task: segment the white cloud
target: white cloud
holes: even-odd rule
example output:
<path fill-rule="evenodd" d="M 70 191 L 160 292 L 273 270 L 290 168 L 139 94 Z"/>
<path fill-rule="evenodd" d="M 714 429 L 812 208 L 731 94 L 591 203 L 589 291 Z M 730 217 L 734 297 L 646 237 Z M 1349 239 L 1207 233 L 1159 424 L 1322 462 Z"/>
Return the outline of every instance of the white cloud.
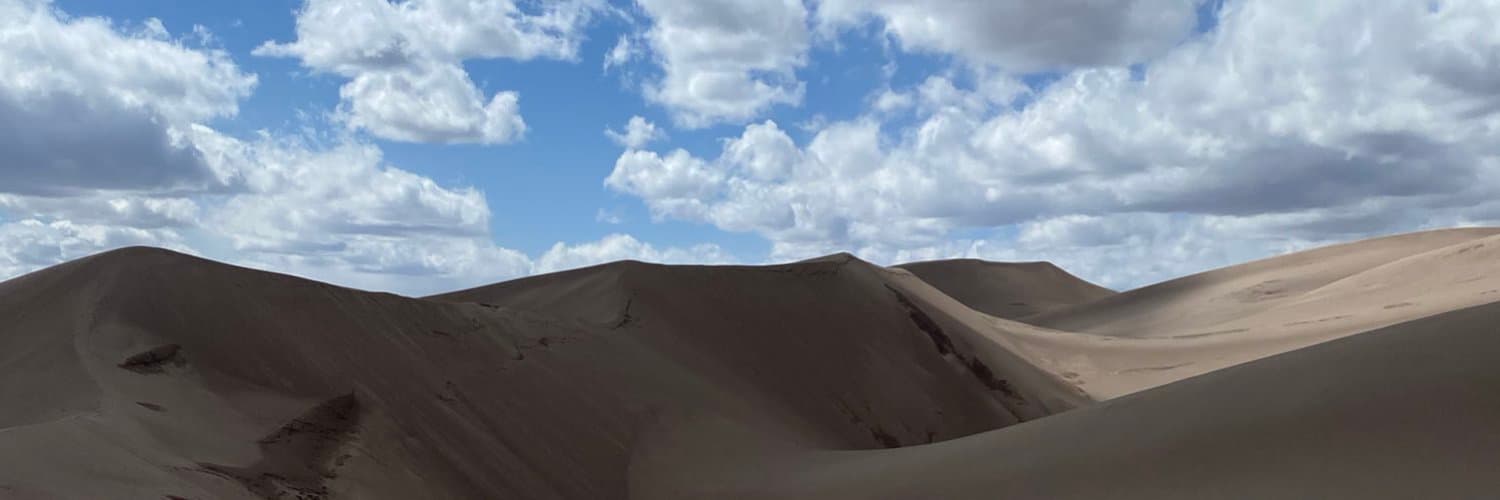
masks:
<path fill-rule="evenodd" d="M 621 260 L 635 260 L 679 264 L 725 264 L 737 261 L 717 245 L 703 244 L 687 248 L 672 248 L 658 249 L 631 236 L 622 234 L 612 234 L 594 242 L 572 245 L 558 243 L 537 259 L 534 270 L 537 274 L 575 268 Z"/>
<path fill-rule="evenodd" d="M 485 199 L 477 190 L 443 188 L 430 179 L 384 164 L 380 149 L 366 144 L 344 143 L 322 150 L 292 139 L 266 139 L 249 143 L 221 135 L 203 126 L 194 129 L 195 142 L 225 168 L 239 171 L 245 180 L 245 191 L 228 197 L 216 211 L 214 227 L 224 230 L 241 249 L 281 252 L 338 247 L 362 236 L 398 238 L 426 234 L 469 236 L 486 234 L 490 215 Z"/>
<path fill-rule="evenodd" d="M 148 230 L 135 228 L 100 225 L 78 224 L 68 221 L 45 222 L 34 219 L 23 219 L 16 221 L 0 221 L 0 280 L 4 279 L 66 260 L 78 258 L 109 249 L 133 245 L 151 245 L 183 249 L 180 236 L 172 230 Z"/>
<path fill-rule="evenodd" d="M 714 247 L 672 248 L 658 249 L 623 235 L 612 235 L 599 242 L 569 247 L 560 243 L 536 260 L 521 252 L 495 245 L 488 227 L 492 215 L 483 194 L 472 188 L 443 187 L 430 179 L 385 163 L 380 150 L 369 144 L 341 143 L 322 148 L 284 137 L 245 143 L 199 126 L 197 141 L 210 157 L 244 173 L 246 191 L 224 198 L 207 216 L 202 230 L 230 242 L 238 262 L 363 288 L 392 290 L 419 295 L 457 289 L 563 268 L 626 258 L 693 262 L 725 256 Z"/>
<path fill-rule="evenodd" d="M 234 115 L 256 78 L 240 71 L 221 51 L 187 47 L 172 38 L 160 21 L 149 21 L 131 34 L 101 18 L 70 18 L 43 2 L 0 2 L 0 97 L 0 152 L 9 163 L 0 168 L 0 279 L 100 251 L 131 245 L 157 245 L 234 262 L 353 286 L 418 294 L 449 290 L 532 273 L 539 265 L 551 270 L 570 263 L 619 258 L 692 261 L 728 258 L 714 246 L 657 248 L 622 235 L 573 246 L 562 245 L 535 261 L 521 252 L 494 245 L 489 229 L 491 211 L 482 193 L 472 188 L 443 186 L 428 178 L 386 163 L 379 147 L 346 137 L 327 144 L 305 137 L 263 133 L 253 141 L 230 136 L 202 124 L 210 118 Z M 447 33 L 435 43 L 448 53 L 490 55 L 502 50 L 485 44 L 500 26 L 472 26 L 478 33 Z M 557 9 L 526 18 L 531 29 L 550 34 L 575 24 Z M 393 126 L 392 134 L 419 129 L 432 133 L 445 125 L 424 123 L 405 127 L 390 117 L 360 126 Z M 409 93 L 387 92 L 375 106 L 383 111 L 411 105 Z M 306 38 L 308 57 L 339 58 L 338 47 L 320 47 Z M 519 40 L 512 49 L 519 52 L 569 49 Z M 427 105 L 461 115 L 462 99 L 447 110 L 442 102 Z M 458 12 L 485 21 L 481 12 Z M 394 80 L 384 84 L 398 87 L 413 83 Z M 354 56 L 352 64 L 376 64 Z"/>
<path fill-rule="evenodd" d="M 436 293 L 545 272 L 621 259 L 692 262 L 729 258 L 713 246 L 658 249 L 623 235 L 611 235 L 600 241 L 570 246 L 560 243 L 538 258 L 494 244 L 488 228 L 491 213 L 483 195 L 474 189 L 442 187 L 428 178 L 385 164 L 377 147 L 345 143 L 326 150 L 311 149 L 302 144 L 271 141 L 244 143 L 221 138 L 227 147 L 222 157 L 241 162 L 254 172 L 247 175 L 248 192 L 230 197 L 212 214 L 206 228 L 232 243 L 240 263 L 363 288 L 393 290 L 416 295 Z"/>
<path fill-rule="evenodd" d="M 384 71 L 359 73 L 339 90 L 343 103 L 338 111 L 348 126 L 365 130 L 378 137 L 405 142 L 457 143 L 465 142 L 500 143 L 512 142 L 522 137 L 527 128 L 519 110 L 519 94 L 508 91 L 497 92 L 486 102 L 462 69 L 455 64 L 438 64 L 403 67 Z"/>
<path fill-rule="evenodd" d="M 607 224 L 616 225 L 623 223 L 625 219 L 618 209 L 614 209 L 608 210 L 601 208 L 596 211 L 595 221 Z"/>
<path fill-rule="evenodd" d="M 623 35 L 618 38 L 617 43 L 606 53 L 603 59 L 603 69 L 607 71 L 614 67 L 622 66 L 627 63 L 638 55 L 635 43 L 628 35 Z"/>
<path fill-rule="evenodd" d="M 0 84 L 15 99 L 49 98 L 85 101 L 90 104 L 140 110 L 174 124 L 236 114 L 239 99 L 247 96 L 256 83 L 255 76 L 241 72 L 223 51 L 191 49 L 168 37 L 159 20 L 151 19 L 137 33 L 121 34 L 106 18 L 60 18 L 49 2 L 8 0 L 0 3 L 0 74 L 6 75 Z M 113 49 L 106 51 L 92 50 L 105 44 Z"/>
<path fill-rule="evenodd" d="M 879 121 L 904 98 L 875 99 L 869 115 L 827 125 L 799 147 L 772 123 L 750 125 L 715 158 L 700 158 L 679 150 L 665 155 L 633 150 L 620 156 L 608 186 L 641 197 L 657 216 L 709 222 L 725 230 L 758 232 L 773 242 L 773 258 L 789 258 L 849 248 L 875 256 L 963 253 L 975 241 L 1053 249 L 1078 261 L 1113 262 L 1108 244 L 1076 238 L 1067 247 L 1038 236 L 949 240 L 958 228 L 974 231 L 1017 225 L 1023 233 L 1050 234 L 1061 224 L 1119 224 L 1160 237 L 1145 242 L 1160 255 L 1175 255 L 1171 271 L 1195 270 L 1228 258 L 1194 250 L 1228 245 L 1268 252 L 1317 241 L 1500 218 L 1500 183 L 1500 87 L 1476 83 L 1500 80 L 1500 32 L 1481 28 L 1500 22 L 1500 6 L 1492 2 L 1395 3 L 1264 1 L 1225 4 L 1218 30 L 1183 43 L 1152 60 L 1142 73 L 1111 67 L 1078 69 L 1034 94 L 995 67 L 970 68 L 966 79 L 935 76 L 912 88 L 890 91 L 911 98 L 918 120 Z M 1109 267 L 1093 267 L 1117 285 L 1161 276 L 1155 271 L 1125 276 Z M 773 158 L 773 175 L 761 175 L 740 160 L 745 157 Z M 1256 244 L 1249 234 L 1285 234 Z"/>
<path fill-rule="evenodd" d="M 613 172 L 605 179 L 605 186 L 647 199 L 656 217 L 671 216 L 682 218 L 696 218 L 706 208 L 703 201 L 716 197 L 723 175 L 710 167 L 707 163 L 681 150 L 677 150 L 663 157 L 654 152 L 638 150 L 628 150 L 617 159 Z"/>
<path fill-rule="evenodd" d="M 1095 1 L 1066 0 L 1046 1 L 1010 0 L 818 0 L 816 21 L 826 34 L 878 19 L 886 32 L 910 52 L 932 52 L 957 55 L 975 63 L 998 66 L 1013 71 L 1041 71 L 1085 66 L 1124 65 L 1147 60 L 1165 51 L 1187 36 L 1196 22 L 1196 7 L 1202 0 L 1117 0 Z"/>
<path fill-rule="evenodd" d="M 665 139 L 667 134 L 653 123 L 639 116 L 631 116 L 623 132 L 616 131 L 612 129 L 605 129 L 605 135 L 616 143 L 629 149 L 638 149 L 654 141 Z"/>
<path fill-rule="evenodd" d="M 25 196 L 0 194 L 0 214 L 9 213 L 18 218 L 77 220 L 127 227 L 148 229 L 189 227 L 199 223 L 200 206 L 192 198 L 101 191 L 91 193 L 62 196 Z"/>
<path fill-rule="evenodd" d="M 667 108 L 678 125 L 694 128 L 725 122 L 739 122 L 752 119 L 775 104 L 800 104 L 805 86 L 796 78 L 795 70 L 805 64 L 809 41 L 806 9 L 800 0 L 639 0 L 640 5 L 653 22 L 645 37 L 663 74 L 660 80 L 646 84 L 646 98 Z"/>
<path fill-rule="evenodd" d="M 837 120 L 808 118 L 807 140 L 797 140 L 774 121 L 757 119 L 774 106 L 800 103 L 809 47 L 807 12 L 801 2 L 640 1 L 649 26 L 616 42 L 605 67 L 647 56 L 661 70 L 643 90 L 681 126 L 752 121 L 711 156 L 644 149 L 665 134 L 640 116 L 605 134 L 625 147 L 604 185 L 642 199 L 655 217 L 683 219 L 766 236 L 773 261 L 850 250 L 878 262 L 954 256 L 1052 260 L 1108 285 L 1127 286 L 1318 243 L 1392 231 L 1500 220 L 1500 57 L 1500 4 L 1475 0 L 1436 3 L 1266 0 L 1226 3 L 1216 32 L 1189 38 L 1193 2 L 1107 1 L 1084 13 L 1079 2 L 962 2 L 923 12 L 919 1 L 828 0 L 818 3 L 816 25 L 833 34 L 874 20 L 902 50 L 953 55 L 954 66 L 909 86 L 891 87 L 889 73 L 867 100 L 865 115 Z M 0 277 L 119 245 L 142 243 L 208 250 L 212 256 L 361 287 L 425 293 L 619 258 L 692 262 L 734 260 L 718 247 L 660 248 L 620 234 L 592 242 L 561 243 L 538 257 L 495 245 L 489 231 L 492 214 L 482 192 L 446 185 L 385 161 L 379 148 L 357 137 L 326 142 L 282 135 L 238 139 L 204 125 L 234 115 L 257 81 L 221 52 L 175 39 L 158 20 L 126 26 L 95 18 L 69 18 L 44 1 L 0 1 L 0 126 L 0 155 L 12 161 L 0 170 Z M 338 117 L 376 137 L 422 142 L 508 142 L 527 133 L 515 92 L 481 91 L 462 67 L 473 59 L 576 59 L 587 19 L 601 4 L 577 2 L 314 0 L 299 12 L 297 40 L 263 45 L 260 54 L 298 57 L 304 66 L 344 78 Z M 1038 68 L 1066 68 L 1053 84 L 1033 91 L 1015 73 Z M 1118 66 L 1145 62 L 1138 72 Z"/>
<path fill-rule="evenodd" d="M 141 191 L 163 191 L 204 186 L 218 181 L 196 150 L 174 137 L 174 129 L 161 117 L 146 109 L 107 99 L 64 93 L 25 95 L 0 82 L 0 131 L 0 151 L 6 152 L 5 165 L 0 170 L 0 192 L 42 196 L 64 196 L 97 189 Z"/>
<path fill-rule="evenodd" d="M 749 178 L 761 181 L 773 181 L 785 178 L 790 172 L 790 168 L 802 161 L 802 153 L 785 133 L 771 120 L 760 124 L 753 124 L 746 127 L 743 136 L 725 144 L 723 160 L 729 167 L 737 169 Z"/>
<path fill-rule="evenodd" d="M 239 99 L 251 93 L 257 77 L 240 71 L 223 51 L 188 48 L 167 36 L 159 20 L 150 20 L 133 33 L 119 33 L 108 20 L 97 18 L 60 18 L 49 3 L 34 1 L 0 1 L 0 86 L 0 150 L 5 152 L 5 166 L 0 169 L 0 194 L 66 196 L 89 190 L 153 192 L 200 187 L 220 181 L 191 147 L 175 136 L 186 123 L 236 114 Z"/>
<path fill-rule="evenodd" d="M 298 57 L 306 67 L 350 78 L 339 93 L 344 103 L 339 107 L 347 125 L 386 139 L 413 142 L 458 143 L 505 143 L 519 139 L 526 129 L 515 92 L 500 91 L 487 99 L 461 66 L 464 60 L 504 58 L 522 60 L 538 58 L 575 59 L 583 36 L 582 31 L 602 2 L 591 0 L 549 2 L 530 13 L 510 0 L 413 0 L 397 3 L 381 0 L 309 0 L 297 14 L 297 39 L 289 43 L 268 42 L 255 50 L 257 55 Z"/>
<path fill-rule="evenodd" d="M 871 108 L 882 113 L 893 113 L 906 110 L 912 106 L 914 101 L 912 97 L 909 93 L 895 92 L 889 89 L 884 89 L 873 97 L 871 104 Z"/>
<path fill-rule="evenodd" d="M 350 286 L 422 295 L 483 284 L 543 272 L 622 259 L 691 263 L 729 261 L 731 257 L 714 245 L 658 248 L 618 233 L 598 241 L 568 245 L 560 243 L 536 258 L 494 244 L 488 227 L 491 213 L 483 194 L 472 188 L 443 187 L 430 179 L 385 163 L 380 150 L 369 144 L 342 142 L 324 146 L 289 137 L 266 137 L 253 141 L 243 141 L 202 126 L 194 126 L 189 137 L 216 169 L 232 172 L 241 188 L 228 192 L 197 192 L 192 199 L 78 197 L 51 202 L 0 194 L 0 213 L 21 213 L 24 219 L 0 225 L 0 279 L 95 252 L 126 245 L 147 244 L 193 251 L 188 241 L 209 242 L 210 256 L 247 266 L 291 273 Z"/>

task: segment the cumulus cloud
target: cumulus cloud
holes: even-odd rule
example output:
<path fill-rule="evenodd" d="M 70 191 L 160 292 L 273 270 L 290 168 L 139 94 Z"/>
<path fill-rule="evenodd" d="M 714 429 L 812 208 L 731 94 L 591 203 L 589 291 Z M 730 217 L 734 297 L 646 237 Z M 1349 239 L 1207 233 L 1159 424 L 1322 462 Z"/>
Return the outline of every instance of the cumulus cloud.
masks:
<path fill-rule="evenodd" d="M 638 149 L 654 141 L 666 139 L 665 133 L 653 123 L 639 116 L 632 116 L 627 123 L 624 131 L 617 131 L 610 129 L 605 129 L 605 135 L 616 143 L 630 149 Z"/>
<path fill-rule="evenodd" d="M 656 216 L 674 216 L 682 218 L 693 218 L 706 207 L 705 202 L 716 196 L 724 176 L 705 162 L 682 150 L 677 150 L 664 157 L 652 151 L 628 150 L 617 160 L 613 172 L 605 179 L 605 185 L 613 189 L 645 198 Z"/>
<path fill-rule="evenodd" d="M 800 0 L 639 0 L 639 4 L 651 21 L 645 38 L 662 73 L 661 78 L 645 85 L 646 98 L 667 108 L 678 125 L 695 128 L 726 122 L 741 122 L 755 117 L 775 104 L 800 104 L 805 86 L 796 78 L 795 70 L 805 64 L 809 41 L 806 9 Z"/>
<path fill-rule="evenodd" d="M 0 194 L 0 215 L 8 214 L 20 218 L 74 220 L 117 226 L 147 229 L 190 227 L 199 223 L 200 205 L 191 197 L 176 197 L 104 191 L 65 196 L 29 196 Z"/>
<path fill-rule="evenodd" d="M 188 241 L 211 242 L 212 256 L 246 266 L 291 273 L 350 286 L 424 295 L 570 267 L 624 259 L 692 263 L 733 260 L 715 245 L 658 248 L 618 233 L 598 241 L 557 245 L 537 258 L 494 244 L 488 226 L 492 215 L 483 194 L 472 188 L 442 186 L 428 178 L 386 163 L 377 147 L 353 141 L 322 145 L 293 137 L 266 136 L 256 140 L 242 140 L 196 124 L 186 135 L 216 170 L 231 172 L 240 184 L 235 191 L 194 193 L 191 199 L 92 196 L 61 199 L 53 205 L 9 195 L 0 196 L 0 214 L 9 213 L 18 220 L 0 224 L 0 278 L 118 246 L 147 244 L 194 251 Z"/>
<path fill-rule="evenodd" d="M 1500 173 L 1500 87 L 1475 84 L 1500 79 L 1500 34 L 1480 27 L 1500 22 L 1500 6 L 1487 2 L 1389 3 L 1264 1 L 1225 4 L 1216 30 L 1165 50 L 1140 71 L 1111 66 L 1137 57 L 1083 58 L 1076 49 L 1035 49 L 1034 61 L 1106 66 L 1075 69 L 1034 93 L 1001 68 L 1027 66 L 1027 59 L 963 48 L 932 47 L 988 64 L 964 78 L 938 76 L 874 100 L 866 116 L 827 124 L 799 146 L 773 122 L 750 125 L 716 157 L 629 150 L 618 159 L 607 186 L 642 198 L 657 216 L 709 222 L 725 230 L 758 232 L 773 242 L 773 258 L 788 258 L 854 248 L 880 258 L 963 253 L 975 242 L 1085 254 L 1108 263 L 1112 243 L 1073 237 L 1067 246 L 1040 236 L 1019 240 L 1007 234 L 1057 234 L 1057 225 L 1114 224 L 1163 237 L 1148 241 L 1160 255 L 1181 255 L 1188 262 L 1173 271 L 1225 262 L 1187 249 L 1242 244 L 1258 251 L 1282 250 L 1313 242 L 1451 223 L 1494 220 Z M 993 238 L 951 240 L 960 228 L 967 234 L 1000 227 Z M 916 120 L 883 121 L 890 110 L 916 108 Z M 823 2 L 819 15 L 835 15 L 849 5 Z M 886 27 L 914 51 L 899 21 Z M 860 3 L 882 15 L 900 13 L 896 7 Z M 1261 245 L 1246 234 L 1281 234 Z M 1148 273 L 1119 279 L 1115 284 L 1158 276 Z"/>
<path fill-rule="evenodd" d="M 74 99 L 109 103 L 124 108 L 141 108 L 174 124 L 236 114 L 239 99 L 247 96 L 256 83 L 256 76 L 243 73 L 223 51 L 192 48 L 168 37 L 159 20 L 148 19 L 143 26 L 124 32 L 105 18 L 61 18 L 49 2 L 35 0 L 7 0 L 0 3 L 0 69 L 7 77 L 0 82 L 13 97 L 68 96 Z M 113 50 L 93 50 L 101 46 L 110 46 Z"/>
<path fill-rule="evenodd" d="M 26 98 L 0 82 L 0 137 L 0 151 L 6 152 L 5 167 L 0 169 L 0 192 L 40 196 L 62 196 L 100 189 L 143 191 L 165 191 L 203 185 L 216 180 L 197 150 L 173 138 L 169 125 L 150 111 L 107 100 L 92 103 L 76 94 L 51 94 Z"/>
<path fill-rule="evenodd" d="M 1197 7 L 1203 0 L 1061 0 L 1040 2 L 1024 0 L 818 0 L 816 14 L 818 24 L 824 32 L 834 32 L 878 20 L 885 33 L 899 41 L 906 51 L 954 54 L 976 63 L 1002 67 L 1015 72 L 1044 71 L 1088 66 L 1125 65 L 1152 59 L 1186 37 L 1195 25 Z"/>
<path fill-rule="evenodd" d="M 895 92 L 885 88 L 871 99 L 871 108 L 882 113 L 893 113 L 903 111 L 911 107 L 913 103 L 913 97 L 908 93 Z"/>
<path fill-rule="evenodd" d="M 612 234 L 594 242 L 570 245 L 559 242 L 538 258 L 535 263 L 534 271 L 538 273 L 551 272 L 622 260 L 634 260 L 683 264 L 723 264 L 736 262 L 735 258 L 716 245 L 702 244 L 687 248 L 672 247 L 660 249 L 626 234 Z"/>
<path fill-rule="evenodd" d="M 254 88 L 257 77 L 240 71 L 223 51 L 191 48 L 167 36 L 159 21 L 152 19 L 126 33 L 102 18 L 61 18 L 47 1 L 0 1 L 0 75 L 0 131 L 0 151 L 5 151 L 5 167 L 0 169 L 0 195 L 62 196 L 95 190 L 154 192 L 205 186 L 220 181 L 194 149 L 176 137 L 181 127 L 194 121 L 236 114 L 238 102 Z M 113 50 L 95 50 L 106 45 Z"/>
<path fill-rule="evenodd" d="M 0 279 L 97 252 L 129 245 L 158 245 L 248 265 L 360 287 L 420 294 L 449 290 L 600 259 L 630 259 L 699 261 L 728 258 L 716 247 L 658 248 L 621 235 L 554 249 L 538 259 L 494 244 L 488 228 L 492 215 L 483 194 L 473 188 L 446 186 L 385 161 L 380 148 L 352 137 L 324 143 L 312 138 L 263 133 L 251 140 L 230 136 L 203 124 L 213 117 L 232 116 L 256 82 L 219 51 L 187 45 L 172 38 L 160 21 L 149 20 L 137 28 L 117 26 L 105 19 L 68 17 L 45 2 L 0 0 L 0 102 L 0 156 L 7 160 L 0 172 Z M 473 33 L 448 32 L 432 42 L 448 54 L 525 54 L 573 50 L 534 40 L 516 39 L 507 53 L 490 44 L 507 31 L 476 4 L 427 6 L 471 9 L 430 13 L 414 2 L 400 5 L 437 22 L 455 16 L 490 22 Z M 392 61 L 384 54 L 349 55 L 303 38 L 296 49 L 321 62 L 348 58 L 350 64 L 377 66 Z M 577 23 L 559 10 L 527 16 L 527 24 L 548 40 Z M 391 134 L 425 127 L 430 132 L 444 125 L 397 123 L 393 117 L 361 127 L 393 127 Z M 377 108 L 390 111 L 413 103 L 398 102 Z M 409 84 L 397 79 L 382 84 L 397 87 Z M 395 91 L 382 99 L 408 99 Z"/>
<path fill-rule="evenodd" d="M 399 237 L 426 234 L 465 236 L 484 234 L 491 214 L 482 195 L 477 190 L 444 188 L 428 178 L 385 164 L 380 149 L 367 144 L 340 143 L 326 149 L 311 146 L 293 138 L 269 138 L 252 142 L 241 141 L 200 126 L 193 130 L 195 142 L 226 169 L 237 171 L 244 180 L 245 190 L 228 197 L 217 211 L 215 226 L 228 232 L 240 248 L 270 251 L 290 251 L 307 248 L 336 248 L 358 236 Z"/>
<path fill-rule="evenodd" d="M 521 60 L 540 58 L 575 59 L 583 36 L 582 30 L 603 3 L 597 0 L 548 2 L 530 12 L 510 0 L 414 0 L 395 3 L 385 0 L 309 0 L 297 14 L 297 40 L 288 43 L 268 42 L 255 50 L 256 55 L 298 57 L 304 66 L 351 79 L 340 89 L 340 114 L 350 128 L 363 129 L 378 137 L 399 141 L 446 143 L 505 143 L 519 139 L 526 130 L 515 92 L 501 91 L 486 98 L 461 66 L 465 60 L 502 58 Z"/>
<path fill-rule="evenodd" d="M 348 126 L 365 130 L 378 137 L 407 142 L 459 143 L 465 142 L 502 143 L 518 140 L 525 132 L 526 125 L 519 111 L 519 94 L 508 91 L 497 92 L 486 102 L 461 67 L 455 64 L 423 64 L 410 67 L 400 67 L 384 71 L 360 73 L 340 89 L 341 105 L 338 113 Z"/>
<path fill-rule="evenodd" d="M 444 187 L 427 178 L 386 163 L 380 150 L 369 144 L 341 143 L 322 148 L 293 138 L 271 138 L 244 142 L 203 127 L 194 128 L 195 142 L 226 168 L 241 172 L 246 190 L 223 199 L 207 217 L 206 230 L 230 242 L 242 264 L 287 271 L 353 286 L 427 294 L 561 269 L 569 265 L 586 265 L 627 258 L 644 260 L 694 262 L 728 258 L 714 246 L 658 249 L 623 235 L 612 235 L 598 242 L 570 246 L 560 243 L 535 260 L 524 253 L 495 245 L 488 227 L 492 215 L 483 194 L 472 188 Z"/>
<path fill-rule="evenodd" d="M 0 279 L 4 279 L 66 260 L 82 257 L 105 250 L 133 245 L 151 245 L 186 250 L 181 243 L 182 237 L 173 230 L 152 230 L 104 225 L 79 224 L 64 220 L 47 222 L 35 219 L 23 219 L 15 221 L 0 221 Z"/>

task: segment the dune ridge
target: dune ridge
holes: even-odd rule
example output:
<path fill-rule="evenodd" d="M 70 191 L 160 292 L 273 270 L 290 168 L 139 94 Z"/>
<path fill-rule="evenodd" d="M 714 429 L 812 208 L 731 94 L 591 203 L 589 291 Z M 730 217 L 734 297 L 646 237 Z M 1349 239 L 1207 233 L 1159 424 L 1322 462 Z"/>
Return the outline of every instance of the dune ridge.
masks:
<path fill-rule="evenodd" d="M 1092 302 L 1117 293 L 1077 277 L 1049 262 L 993 262 L 974 259 L 951 259 L 908 263 L 892 266 L 910 272 L 922 280 L 974 310 L 1000 318 L 1017 319 L 1080 304 Z"/>
<path fill-rule="evenodd" d="M 994 364 L 989 377 L 1011 377 L 1007 391 L 997 391 L 931 344 L 874 265 L 851 259 L 761 268 L 675 267 L 622 263 L 519 283 L 530 295 L 489 297 L 494 302 L 448 302 L 357 291 L 285 276 L 238 268 L 162 250 L 134 248 L 104 254 L 6 282 L 0 317 L 10 324 L 2 338 L 32 356 L 3 366 L 7 400 L 33 404 L 7 405 L 0 443 L 0 483 L 13 491 L 75 496 L 270 498 L 285 492 L 314 497 L 411 497 L 624 498 L 632 455 L 660 422 L 724 422 L 754 430 L 760 439 L 808 449 L 853 450 L 902 446 L 957 438 L 1070 408 L 1058 401 L 1083 401 L 1077 393 L 1052 395 L 1050 386 L 1028 387 L 1027 380 L 1051 380 L 1031 367 Z M 343 404 L 353 423 L 336 431 L 315 414 Z M 123 472 L 95 481 L 66 481 L 69 476 L 111 467 Z M 756 302 L 756 288 L 727 286 L 734 283 L 781 288 L 788 292 Z M 962 343 L 962 328 L 935 311 L 928 313 Z M 587 309 L 560 319 L 556 307 Z M 565 287 L 547 306 L 548 285 Z M 45 365 L 47 381 L 30 369 Z"/>
<path fill-rule="evenodd" d="M 1500 304 L 1486 304 L 1426 318 L 1266 358 L 1029 423 L 931 445 L 877 451 L 762 454 L 747 461 L 711 463 L 695 473 L 714 478 L 712 497 L 750 499 L 1047 498 L 1051 499 L 1350 498 L 1482 498 L 1493 494 L 1492 466 L 1500 461 L 1500 434 L 1493 423 L 1500 417 L 1500 372 L 1493 364 L 1500 356 L 1500 340 L 1492 329 Z M 679 477 L 673 485 L 657 489 L 653 498 L 708 498 L 707 491 Z"/>
<path fill-rule="evenodd" d="M 999 326 L 1013 332 L 1035 360 L 1047 359 L 1048 370 L 1076 374 L 1072 379 L 1083 384 L 1095 399 L 1111 398 L 1274 354 L 1449 311 L 1500 300 L 1500 230 L 1493 228 L 1466 228 L 1419 232 L 1347 243 L 1279 256 L 1177 279 L 1024 319 L 1038 329 L 1007 323 Z"/>
<path fill-rule="evenodd" d="M 927 262 L 884 268 L 845 254 L 774 266 L 675 266 L 623 261 L 420 298 L 360 291 L 151 248 L 130 248 L 95 255 L 0 283 L 0 498 L 968 498 L 1172 498 L 1300 496 L 1379 498 L 1475 495 L 1486 483 L 1500 443 L 1492 422 L 1500 413 L 1499 342 L 1491 341 L 1500 293 L 1500 229 L 1472 228 L 1414 233 L 1312 249 L 1114 294 L 1045 263 Z"/>

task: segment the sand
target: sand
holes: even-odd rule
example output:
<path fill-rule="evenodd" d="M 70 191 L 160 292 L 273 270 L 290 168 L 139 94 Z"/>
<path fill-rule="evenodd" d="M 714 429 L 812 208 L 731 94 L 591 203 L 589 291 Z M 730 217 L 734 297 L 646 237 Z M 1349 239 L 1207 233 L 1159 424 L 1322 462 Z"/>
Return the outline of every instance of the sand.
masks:
<path fill-rule="evenodd" d="M 1121 293 L 1101 300 L 1021 319 L 1042 329 L 996 320 L 997 328 L 1014 333 L 1031 357 L 1051 371 L 1067 373 L 1096 399 L 1107 399 L 1286 351 L 1443 312 L 1500 300 L 1500 229 L 1474 228 L 1421 232 L 1331 246 L 1215 270 Z"/>
<path fill-rule="evenodd" d="M 667 266 L 625 261 L 422 298 L 354 290 L 145 247 L 106 252 L 0 283 L 0 498 L 1060 498 L 1473 497 L 1488 494 L 1500 456 L 1500 337 L 1493 336 L 1500 302 L 1500 229 L 1457 229 L 1408 234 L 1327 247 L 1225 268 L 1116 294 L 1044 263 L 926 262 L 885 269 L 845 254 L 777 266 Z"/>
<path fill-rule="evenodd" d="M 973 259 L 957 259 L 908 263 L 894 266 L 908 271 L 927 283 L 972 309 L 996 317 L 1014 319 L 1095 301 L 1114 295 L 1114 291 L 1083 280 L 1048 262 L 992 262 Z"/>
<path fill-rule="evenodd" d="M 881 451 L 769 450 L 745 460 L 715 460 L 691 477 L 657 473 L 656 479 L 676 482 L 659 488 L 654 498 L 818 499 L 1003 498 L 1085 499 L 1322 498 L 1490 498 L 1495 492 L 1494 470 L 1500 459 L 1500 399 L 1495 395 L 1500 386 L 1500 340 L 1494 326 L 1500 303 L 1443 314 L 1255 361 L 1033 422 L 936 444 Z M 689 464 L 707 448 L 683 446 L 673 460 Z"/>

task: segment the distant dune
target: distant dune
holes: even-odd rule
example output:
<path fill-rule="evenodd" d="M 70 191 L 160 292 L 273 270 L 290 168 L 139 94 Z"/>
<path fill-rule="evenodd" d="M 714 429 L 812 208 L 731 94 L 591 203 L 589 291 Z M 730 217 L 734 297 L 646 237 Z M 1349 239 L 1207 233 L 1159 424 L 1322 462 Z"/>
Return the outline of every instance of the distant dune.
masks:
<path fill-rule="evenodd" d="M 936 261 L 881 268 L 845 254 L 776 266 L 669 266 L 626 261 L 528 278 L 425 298 L 359 291 L 145 247 L 106 252 L 0 283 L 0 498 L 639 498 L 1441 498 L 1486 496 L 1500 458 L 1500 336 L 1500 228 L 1431 231 L 1349 243 L 1242 264 L 1116 294 L 1046 263 Z"/>
<path fill-rule="evenodd" d="M 894 267 L 905 269 L 944 293 L 973 309 L 999 318 L 1016 319 L 1066 307 L 1095 301 L 1115 294 L 1115 292 L 1079 278 L 1048 262 L 1003 263 L 969 259 L 954 259 L 902 264 Z"/>
<path fill-rule="evenodd" d="M 1188 276 L 1025 319 L 1029 322 L 1055 331 L 1024 336 L 1033 356 L 1059 361 L 1049 369 L 1074 373 L 1096 398 L 1109 398 L 1284 351 L 1464 307 L 1500 301 L 1500 228 L 1473 228 L 1421 232 L 1330 246 L 1266 259 Z"/>

